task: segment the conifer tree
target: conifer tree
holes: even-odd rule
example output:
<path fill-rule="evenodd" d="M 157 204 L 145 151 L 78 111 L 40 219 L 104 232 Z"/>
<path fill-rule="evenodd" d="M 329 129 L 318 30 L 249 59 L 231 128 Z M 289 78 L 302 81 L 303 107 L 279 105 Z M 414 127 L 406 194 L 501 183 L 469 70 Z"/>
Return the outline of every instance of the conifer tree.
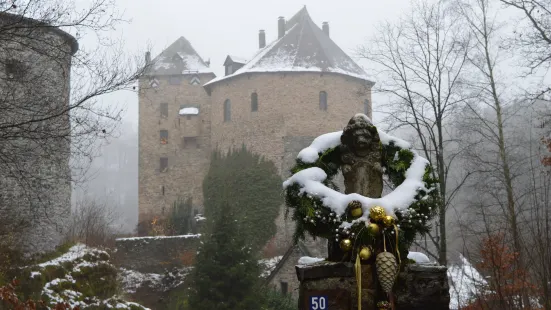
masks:
<path fill-rule="evenodd" d="M 276 232 L 275 220 L 279 213 L 283 200 L 281 193 L 281 179 L 273 162 L 266 160 L 260 156 L 249 151 L 244 147 L 232 150 L 225 156 L 218 152 L 213 153 L 209 171 L 203 183 L 205 217 L 209 217 L 219 212 L 219 207 L 228 204 L 232 206 L 242 232 L 250 242 L 255 251 L 263 247 Z"/>
<path fill-rule="evenodd" d="M 231 204 L 223 204 L 219 213 L 211 215 L 211 224 L 208 229 L 210 232 L 198 252 L 194 269 L 191 276 L 192 281 L 189 294 L 189 309 L 198 310 L 232 310 L 236 309 L 251 310 L 261 309 L 262 300 L 256 296 L 255 291 L 259 283 L 260 269 L 256 258 L 244 235 L 240 233 L 236 217 Z"/>

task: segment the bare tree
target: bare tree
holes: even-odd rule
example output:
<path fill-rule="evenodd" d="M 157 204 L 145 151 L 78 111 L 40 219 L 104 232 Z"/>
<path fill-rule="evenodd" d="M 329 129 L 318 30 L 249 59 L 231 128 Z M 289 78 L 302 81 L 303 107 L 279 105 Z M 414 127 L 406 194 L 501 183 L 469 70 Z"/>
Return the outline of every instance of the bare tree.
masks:
<path fill-rule="evenodd" d="M 113 246 L 114 237 L 119 231 L 116 221 L 118 214 L 106 203 L 93 199 L 85 199 L 77 202 L 75 211 L 72 215 L 67 232 L 66 238 L 70 241 L 78 241 L 90 246 Z"/>
<path fill-rule="evenodd" d="M 512 7 L 522 12 L 523 17 L 523 21 L 515 32 L 514 44 L 514 48 L 519 48 L 522 57 L 525 61 L 524 65 L 529 68 L 531 74 L 542 68 L 546 73 L 551 65 L 551 0 L 498 0 L 508 7 Z M 541 95 L 551 91 L 551 87 L 548 85 L 537 95 Z"/>
<path fill-rule="evenodd" d="M 530 274 L 523 272 L 532 268 L 527 250 L 528 235 L 525 229 L 534 207 L 542 209 L 531 203 L 529 197 L 539 185 L 526 186 L 535 175 L 531 176 L 527 173 L 534 157 L 530 152 L 529 140 L 524 133 L 532 131 L 525 121 L 518 121 L 519 117 L 526 109 L 525 100 L 517 100 L 515 92 L 515 84 L 509 81 L 502 69 L 506 65 L 505 60 L 510 57 L 500 43 L 503 39 L 497 18 L 499 12 L 492 8 L 488 0 L 466 0 L 457 3 L 458 10 L 465 19 L 473 37 L 473 45 L 469 52 L 470 76 L 468 85 L 476 99 L 467 101 L 463 114 L 463 136 L 469 150 L 465 153 L 466 168 L 475 173 L 471 195 L 475 197 L 485 215 L 476 217 L 469 223 L 471 228 L 477 229 L 477 220 L 480 231 L 491 235 L 497 230 L 505 231 L 505 241 L 511 243 L 515 255 L 513 269 L 518 271 L 519 283 L 529 283 Z M 530 308 L 529 295 L 534 292 L 527 285 L 522 287 L 519 294 L 510 297 L 506 303 L 510 309 Z"/>
<path fill-rule="evenodd" d="M 433 4 L 421 1 L 414 3 L 412 12 L 395 24 L 385 23 L 378 28 L 377 34 L 368 45 L 359 49 L 359 54 L 372 63 L 374 70 L 380 68 L 378 75 L 383 77 L 382 82 L 378 88 L 373 90 L 390 96 L 390 103 L 381 108 L 388 115 L 385 120 L 396 129 L 405 127 L 414 131 L 420 145 L 421 150 L 434 167 L 434 175 L 440 182 L 439 192 L 442 200 L 438 210 L 439 216 L 437 233 L 439 237 L 432 234 L 428 234 L 437 252 L 424 247 L 428 254 L 437 259 L 444 265 L 447 261 L 446 213 L 456 193 L 468 176 L 464 176 L 455 182 L 451 182 L 449 171 L 459 150 L 449 151 L 454 141 L 450 139 L 445 127 L 453 118 L 454 112 L 464 103 L 462 77 L 467 61 L 467 50 L 469 39 L 461 25 L 461 19 L 450 11 L 443 0 Z"/>
<path fill-rule="evenodd" d="M 68 210 L 71 183 L 79 183 L 92 158 L 97 155 L 96 149 L 99 140 L 109 136 L 116 128 L 121 118 L 122 109 L 115 104 L 107 106 L 99 104 L 102 96 L 121 90 L 133 90 L 136 80 L 144 70 L 144 63 L 136 58 L 128 57 L 123 49 L 121 40 L 108 37 L 117 25 L 124 21 L 116 10 L 114 0 L 94 0 L 78 5 L 73 1 L 61 0 L 0 0 L 0 172 L 3 194 L 0 198 L 0 212 L 8 210 L 23 214 L 22 218 L 48 219 L 53 222 L 59 221 L 58 211 Z M 79 45 L 79 40 L 85 38 L 93 42 L 93 46 Z M 64 205 L 60 209 L 53 205 Z"/>

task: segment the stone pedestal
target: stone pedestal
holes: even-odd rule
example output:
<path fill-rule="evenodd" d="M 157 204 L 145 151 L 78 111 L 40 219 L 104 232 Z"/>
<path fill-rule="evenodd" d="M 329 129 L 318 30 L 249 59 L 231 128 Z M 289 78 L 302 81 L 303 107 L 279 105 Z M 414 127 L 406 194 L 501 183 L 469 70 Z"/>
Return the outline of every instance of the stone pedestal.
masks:
<path fill-rule="evenodd" d="M 410 264 L 405 270 L 399 274 L 397 285 L 395 286 L 396 296 L 396 309 L 402 309 L 419 310 L 423 309 L 432 310 L 438 310 L 449 309 L 450 296 L 449 293 L 449 287 L 446 267 L 433 264 Z"/>
<path fill-rule="evenodd" d="M 304 266 L 296 266 L 297 277 L 300 282 L 298 308 L 300 310 L 316 309 L 311 303 L 324 303 L 325 309 L 318 305 L 318 309 L 343 310 L 357 310 L 357 288 L 353 263 L 321 262 L 320 263 Z M 438 310 L 449 309 L 449 288 L 447 280 L 447 267 L 428 264 L 412 264 L 407 267 L 399 275 L 395 289 L 396 310 L 415 310 L 419 309 L 432 310 Z M 373 265 L 362 265 L 362 310 L 376 310 L 376 296 L 381 293 L 375 280 L 376 273 Z"/>
<path fill-rule="evenodd" d="M 326 297 L 325 302 L 327 306 L 324 308 L 318 307 L 318 309 L 345 310 L 357 309 L 357 285 L 355 276 L 353 263 L 320 262 L 320 263 L 304 266 L 296 266 L 297 277 L 300 282 L 299 291 L 299 310 L 317 309 L 311 305 L 320 299 L 320 297 Z M 362 265 L 362 310 L 376 310 L 375 303 L 375 297 L 377 293 L 376 284 L 374 280 L 375 273 L 375 269 L 373 265 Z"/>

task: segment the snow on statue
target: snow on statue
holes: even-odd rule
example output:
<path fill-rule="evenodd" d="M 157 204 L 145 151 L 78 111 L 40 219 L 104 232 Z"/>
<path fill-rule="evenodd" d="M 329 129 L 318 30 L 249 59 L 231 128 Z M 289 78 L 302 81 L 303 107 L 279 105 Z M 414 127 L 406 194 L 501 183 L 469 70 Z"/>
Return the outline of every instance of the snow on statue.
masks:
<path fill-rule="evenodd" d="M 298 155 L 295 167 L 290 171 L 294 174 L 282 184 L 286 192 L 286 203 L 288 208 L 293 210 L 293 218 L 296 222 L 295 240 L 303 238 L 306 232 L 315 237 L 329 238 L 329 261 L 356 261 L 357 271 L 360 264 L 377 264 L 379 281 L 387 293 L 391 291 L 398 267 L 407 255 L 408 249 L 417 234 L 428 232 L 430 219 L 435 215 L 438 199 L 437 182 L 429 162 L 414 151 L 409 143 L 378 130 L 367 116 L 358 113 L 349 122 L 343 131 L 322 135 L 315 139 L 310 146 L 302 150 Z M 345 187 L 343 194 L 332 180 L 339 170 L 343 172 Z M 382 197 L 383 175 L 392 183 L 394 191 Z"/>

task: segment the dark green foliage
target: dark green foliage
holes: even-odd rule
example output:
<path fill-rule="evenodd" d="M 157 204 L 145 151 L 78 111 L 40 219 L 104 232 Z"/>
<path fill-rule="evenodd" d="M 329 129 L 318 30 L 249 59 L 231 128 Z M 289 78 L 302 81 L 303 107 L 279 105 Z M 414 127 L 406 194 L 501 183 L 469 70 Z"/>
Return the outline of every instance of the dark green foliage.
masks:
<path fill-rule="evenodd" d="M 304 194 L 300 194 L 300 186 L 297 184 L 293 184 L 286 189 L 285 201 L 287 206 L 286 215 L 292 207 L 294 209 L 292 218 L 296 223 L 294 238 L 295 243 L 300 239 L 304 239 L 306 230 L 314 237 L 330 238 L 335 230 L 343 222 L 339 221 L 333 221 L 334 217 L 328 208 L 324 207 L 322 201 L 315 197 L 308 197 Z M 327 175 L 327 179 L 323 182 L 327 187 L 338 190 L 338 188 L 333 181 L 334 176 L 338 173 L 341 162 L 340 159 L 340 151 L 338 147 L 327 150 L 321 154 L 316 162 L 311 164 L 305 163 L 298 159 L 296 165 L 291 169 L 291 173 L 294 174 L 307 168 L 318 167 L 324 170 Z M 330 218 L 331 220 L 320 225 L 315 222 L 303 221 L 305 217 L 312 218 L 315 216 L 315 212 L 319 212 L 322 218 Z"/>
<path fill-rule="evenodd" d="M 192 206 L 192 202 L 191 198 L 184 200 L 180 198 L 173 203 L 172 210 L 168 218 L 168 224 L 172 235 L 181 235 L 193 232 L 193 221 Z"/>
<path fill-rule="evenodd" d="M 290 297 L 289 295 L 285 296 L 277 291 L 270 288 L 264 288 L 262 292 L 263 302 L 263 307 L 258 309 L 265 310 L 297 310 L 297 302 Z"/>
<path fill-rule="evenodd" d="M 335 219 L 334 215 L 329 208 L 325 207 L 319 198 L 300 193 L 300 186 L 295 183 L 286 188 L 286 197 L 287 213 L 290 208 L 294 210 L 292 217 L 296 224 L 294 238 L 295 242 L 304 237 L 307 231 L 314 237 L 333 238 L 336 230 L 343 221 L 351 221 L 345 213 L 341 219 Z M 409 207 L 408 212 L 396 212 L 397 222 L 400 226 L 399 243 L 401 256 L 406 257 L 409 248 L 413 242 L 416 234 L 424 234 L 430 230 L 430 221 L 436 213 L 440 198 L 438 192 L 438 179 L 434 176 L 432 167 L 427 164 L 423 180 L 429 191 L 419 190 L 416 197 L 416 201 Z M 399 148 L 392 140 L 388 145 L 381 144 L 383 155 L 382 165 L 385 170 L 385 174 L 395 187 L 403 183 L 406 177 L 406 172 L 410 167 L 415 155 L 411 150 Z M 323 169 L 327 175 L 327 179 L 323 182 L 328 188 L 337 189 L 332 180 L 341 165 L 339 146 L 324 152 L 315 163 L 308 164 L 298 160 L 295 166 L 290 171 L 294 174 L 305 169 L 315 167 Z M 365 231 L 363 223 L 358 223 L 352 226 L 351 231 L 355 233 L 355 243 L 366 244 L 372 244 L 376 240 Z M 387 246 L 394 247 L 396 237 L 389 231 L 395 229 L 387 229 Z"/>
<path fill-rule="evenodd" d="M 189 309 L 198 310 L 232 310 L 236 309 L 249 310 L 260 310 L 261 302 L 254 290 L 258 285 L 260 270 L 257 260 L 244 234 L 238 233 L 238 219 L 233 207 L 229 204 L 221 205 L 220 211 L 212 218 L 212 228 L 198 251 L 195 266 L 190 278 Z"/>
<path fill-rule="evenodd" d="M 251 241 L 252 248 L 257 250 L 264 246 L 267 242 L 276 232 L 275 220 L 278 215 L 281 204 L 281 179 L 274 164 L 270 161 L 266 160 L 243 147 L 240 149 L 232 150 L 225 156 L 218 152 L 213 152 L 210 168 L 203 183 L 205 214 L 208 226 L 212 223 L 211 219 L 221 212 L 221 206 L 228 205 L 235 210 L 235 215 L 239 222 L 239 232 L 244 235 L 246 239 Z"/>

